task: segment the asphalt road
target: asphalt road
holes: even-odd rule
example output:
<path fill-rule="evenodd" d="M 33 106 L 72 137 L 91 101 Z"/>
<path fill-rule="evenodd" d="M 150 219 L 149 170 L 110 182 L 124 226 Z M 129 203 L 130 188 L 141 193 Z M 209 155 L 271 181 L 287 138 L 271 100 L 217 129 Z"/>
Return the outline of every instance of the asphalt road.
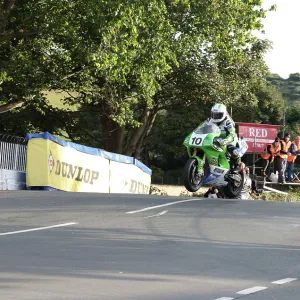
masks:
<path fill-rule="evenodd" d="M 0 299 L 30 299 L 57 300 L 74 299 L 189 300 L 241 299 L 252 300 L 300 300 L 300 204 L 256 201 L 242 201 L 218 199 L 199 199 L 155 196 L 87 194 L 50 192 L 0 192 Z M 163 206 L 169 202 L 181 202 Z"/>

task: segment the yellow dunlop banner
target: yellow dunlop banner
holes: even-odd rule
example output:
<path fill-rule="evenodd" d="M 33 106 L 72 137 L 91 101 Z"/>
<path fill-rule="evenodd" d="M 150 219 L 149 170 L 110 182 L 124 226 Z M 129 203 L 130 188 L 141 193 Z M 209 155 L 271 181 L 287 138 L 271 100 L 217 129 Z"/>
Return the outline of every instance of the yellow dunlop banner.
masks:
<path fill-rule="evenodd" d="M 120 162 L 110 161 L 110 193 L 126 193 L 145 194 L 149 194 L 150 187 L 151 181 L 151 176 L 136 166 L 132 164 L 118 163 Z"/>
<path fill-rule="evenodd" d="M 27 158 L 26 183 L 27 187 L 51 187 L 59 190 L 77 192 L 92 192 L 109 193 L 109 160 L 100 156 L 84 153 L 70 147 L 64 147 L 50 140 L 41 138 L 33 138 L 28 141 Z"/>

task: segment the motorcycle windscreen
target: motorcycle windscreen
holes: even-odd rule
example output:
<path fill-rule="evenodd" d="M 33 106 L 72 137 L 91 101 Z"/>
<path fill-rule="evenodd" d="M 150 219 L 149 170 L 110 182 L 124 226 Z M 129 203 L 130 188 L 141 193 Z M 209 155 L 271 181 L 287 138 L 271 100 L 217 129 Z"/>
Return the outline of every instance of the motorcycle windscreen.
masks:
<path fill-rule="evenodd" d="M 214 133 L 221 130 L 219 128 L 216 124 L 212 123 L 206 123 L 206 122 L 197 127 L 194 131 L 196 134 L 205 134 Z"/>

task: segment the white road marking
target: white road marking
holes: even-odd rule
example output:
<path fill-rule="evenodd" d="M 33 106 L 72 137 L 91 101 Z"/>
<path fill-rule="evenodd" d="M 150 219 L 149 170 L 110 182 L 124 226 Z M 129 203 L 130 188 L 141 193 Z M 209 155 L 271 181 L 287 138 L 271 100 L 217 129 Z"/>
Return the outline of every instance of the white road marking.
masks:
<path fill-rule="evenodd" d="M 272 282 L 273 284 L 277 284 L 279 285 L 291 282 L 296 280 L 299 278 L 286 278 L 284 279 L 283 279 Z"/>
<path fill-rule="evenodd" d="M 237 294 L 243 295 L 247 295 L 261 291 L 267 289 L 267 287 L 257 286 L 237 292 Z M 284 279 L 283 279 L 272 282 L 273 284 L 277 284 L 279 285 L 291 282 L 296 280 L 299 278 L 286 278 Z M 221 297 L 214 300 L 234 300 L 234 298 L 225 297 Z"/>
<path fill-rule="evenodd" d="M 237 292 L 237 294 L 244 295 L 246 295 L 258 292 L 259 291 L 261 291 L 267 289 L 267 287 L 257 286 L 247 289 Z"/>
<path fill-rule="evenodd" d="M 24 230 L 9 232 L 4 233 L 0 233 L 0 236 L 16 234 L 20 233 L 24 233 L 34 231 L 36 231 L 48 229 L 60 227 L 62 227 L 74 225 L 79 223 L 72 222 L 71 223 L 67 223 L 54 225 L 50 226 L 35 228 Z"/>
<path fill-rule="evenodd" d="M 154 217 L 161 216 L 168 212 L 168 210 L 164 210 L 166 211 L 163 211 L 155 215 L 144 217 L 145 218 L 150 218 Z"/>
<path fill-rule="evenodd" d="M 204 199 L 187 199 L 185 200 L 178 201 L 174 202 L 171 202 L 160 205 L 150 207 L 146 207 L 146 208 L 134 211 L 127 212 L 128 214 L 132 214 L 140 212 L 142 212 L 158 208 L 167 206 L 174 205 L 180 203 L 195 201 L 200 201 Z"/>

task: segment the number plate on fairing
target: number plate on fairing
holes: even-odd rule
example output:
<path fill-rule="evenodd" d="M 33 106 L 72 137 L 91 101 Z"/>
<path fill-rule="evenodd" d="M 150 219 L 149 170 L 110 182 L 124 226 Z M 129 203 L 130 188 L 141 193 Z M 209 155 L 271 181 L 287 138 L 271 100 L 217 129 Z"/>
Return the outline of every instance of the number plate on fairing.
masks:
<path fill-rule="evenodd" d="M 201 146 L 203 142 L 207 135 L 208 134 L 201 134 L 193 133 L 189 141 L 189 145 L 194 146 Z"/>

